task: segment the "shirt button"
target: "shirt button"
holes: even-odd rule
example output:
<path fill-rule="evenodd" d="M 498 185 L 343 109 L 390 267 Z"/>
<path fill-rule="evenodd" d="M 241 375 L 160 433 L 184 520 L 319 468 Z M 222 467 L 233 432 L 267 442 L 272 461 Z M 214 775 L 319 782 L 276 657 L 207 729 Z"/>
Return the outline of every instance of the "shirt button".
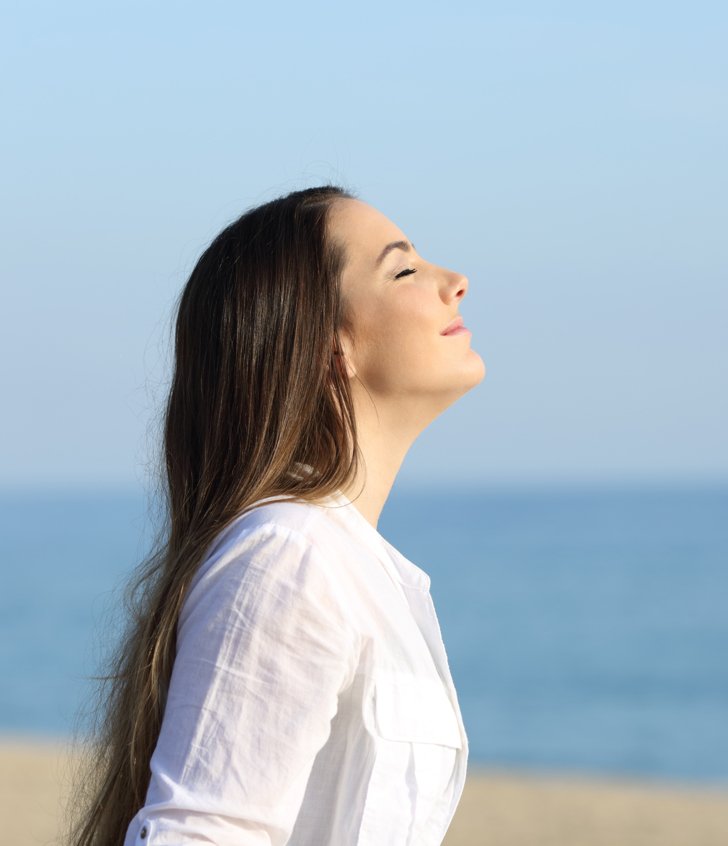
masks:
<path fill-rule="evenodd" d="M 145 839 L 147 835 L 148 831 L 146 826 L 143 826 L 140 832 L 140 837 L 141 839 Z"/>

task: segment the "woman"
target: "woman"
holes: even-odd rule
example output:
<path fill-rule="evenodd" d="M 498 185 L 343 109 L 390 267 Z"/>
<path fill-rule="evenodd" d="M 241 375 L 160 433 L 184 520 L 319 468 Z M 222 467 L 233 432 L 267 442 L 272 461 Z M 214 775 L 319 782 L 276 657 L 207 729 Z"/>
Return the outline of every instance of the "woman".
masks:
<path fill-rule="evenodd" d="M 97 745 L 96 779 L 71 840 L 77 846 L 149 846 L 198 843 L 392 846 L 441 844 L 464 783 L 467 742 L 430 594 L 428 577 L 378 534 L 378 519 L 408 448 L 428 423 L 484 377 L 485 370 L 458 313 L 468 280 L 421 257 L 400 229 L 378 211 L 335 186 L 301 190 L 252 209 L 219 234 L 199 259 L 180 297 L 176 326 L 174 375 L 166 411 L 164 440 L 169 532 L 137 582 L 138 605 L 118 654 Z"/>

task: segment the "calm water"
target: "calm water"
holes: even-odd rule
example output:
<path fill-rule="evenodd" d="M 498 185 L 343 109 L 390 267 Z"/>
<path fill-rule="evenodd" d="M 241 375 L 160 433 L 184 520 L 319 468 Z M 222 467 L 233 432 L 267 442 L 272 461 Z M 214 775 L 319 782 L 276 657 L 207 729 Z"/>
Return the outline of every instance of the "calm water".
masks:
<path fill-rule="evenodd" d="M 382 534 L 429 574 L 471 744 L 471 762 L 512 768 L 561 770 L 728 784 L 728 489 L 626 489 L 502 491 L 394 491 L 379 524 Z M 115 593 L 129 568 L 144 555 L 149 528 L 144 499 L 140 495 L 97 493 L 83 496 L 3 495 L 0 499 L 0 678 L 0 733 L 68 734 L 90 688 L 84 677 L 97 671 L 105 634 L 113 630 Z"/>

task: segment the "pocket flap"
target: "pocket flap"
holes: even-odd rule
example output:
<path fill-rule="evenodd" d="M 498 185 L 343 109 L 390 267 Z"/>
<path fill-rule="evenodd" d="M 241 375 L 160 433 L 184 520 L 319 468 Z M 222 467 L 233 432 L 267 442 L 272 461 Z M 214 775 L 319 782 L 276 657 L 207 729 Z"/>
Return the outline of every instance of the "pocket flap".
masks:
<path fill-rule="evenodd" d="M 399 741 L 438 744 L 462 749 L 462 740 L 457 718 L 447 692 L 442 683 L 431 680 L 393 675 L 375 679 L 373 708 L 376 730 L 385 739 Z"/>

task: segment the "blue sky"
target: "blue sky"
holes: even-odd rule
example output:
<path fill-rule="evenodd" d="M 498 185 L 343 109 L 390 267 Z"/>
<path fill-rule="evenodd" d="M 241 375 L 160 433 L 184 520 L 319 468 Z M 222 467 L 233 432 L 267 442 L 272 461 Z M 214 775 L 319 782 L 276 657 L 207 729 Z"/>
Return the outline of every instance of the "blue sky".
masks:
<path fill-rule="evenodd" d="M 155 449 L 168 369 L 169 325 L 174 298 L 208 240 L 245 208 L 288 190 L 327 181 L 341 182 L 393 219 L 429 259 L 468 274 L 471 289 L 461 308 L 488 369 L 486 380 L 430 426 L 413 446 L 399 478 L 405 482 L 698 481 L 728 479 L 728 284 L 728 6 L 698 3 L 531 3 L 369 4 L 125 3 L 6 3 L 0 34 L 5 130 L 0 134 L 3 248 L 0 377 L 4 398 L 0 427 L 0 487 L 107 487 L 145 484 Z"/>

